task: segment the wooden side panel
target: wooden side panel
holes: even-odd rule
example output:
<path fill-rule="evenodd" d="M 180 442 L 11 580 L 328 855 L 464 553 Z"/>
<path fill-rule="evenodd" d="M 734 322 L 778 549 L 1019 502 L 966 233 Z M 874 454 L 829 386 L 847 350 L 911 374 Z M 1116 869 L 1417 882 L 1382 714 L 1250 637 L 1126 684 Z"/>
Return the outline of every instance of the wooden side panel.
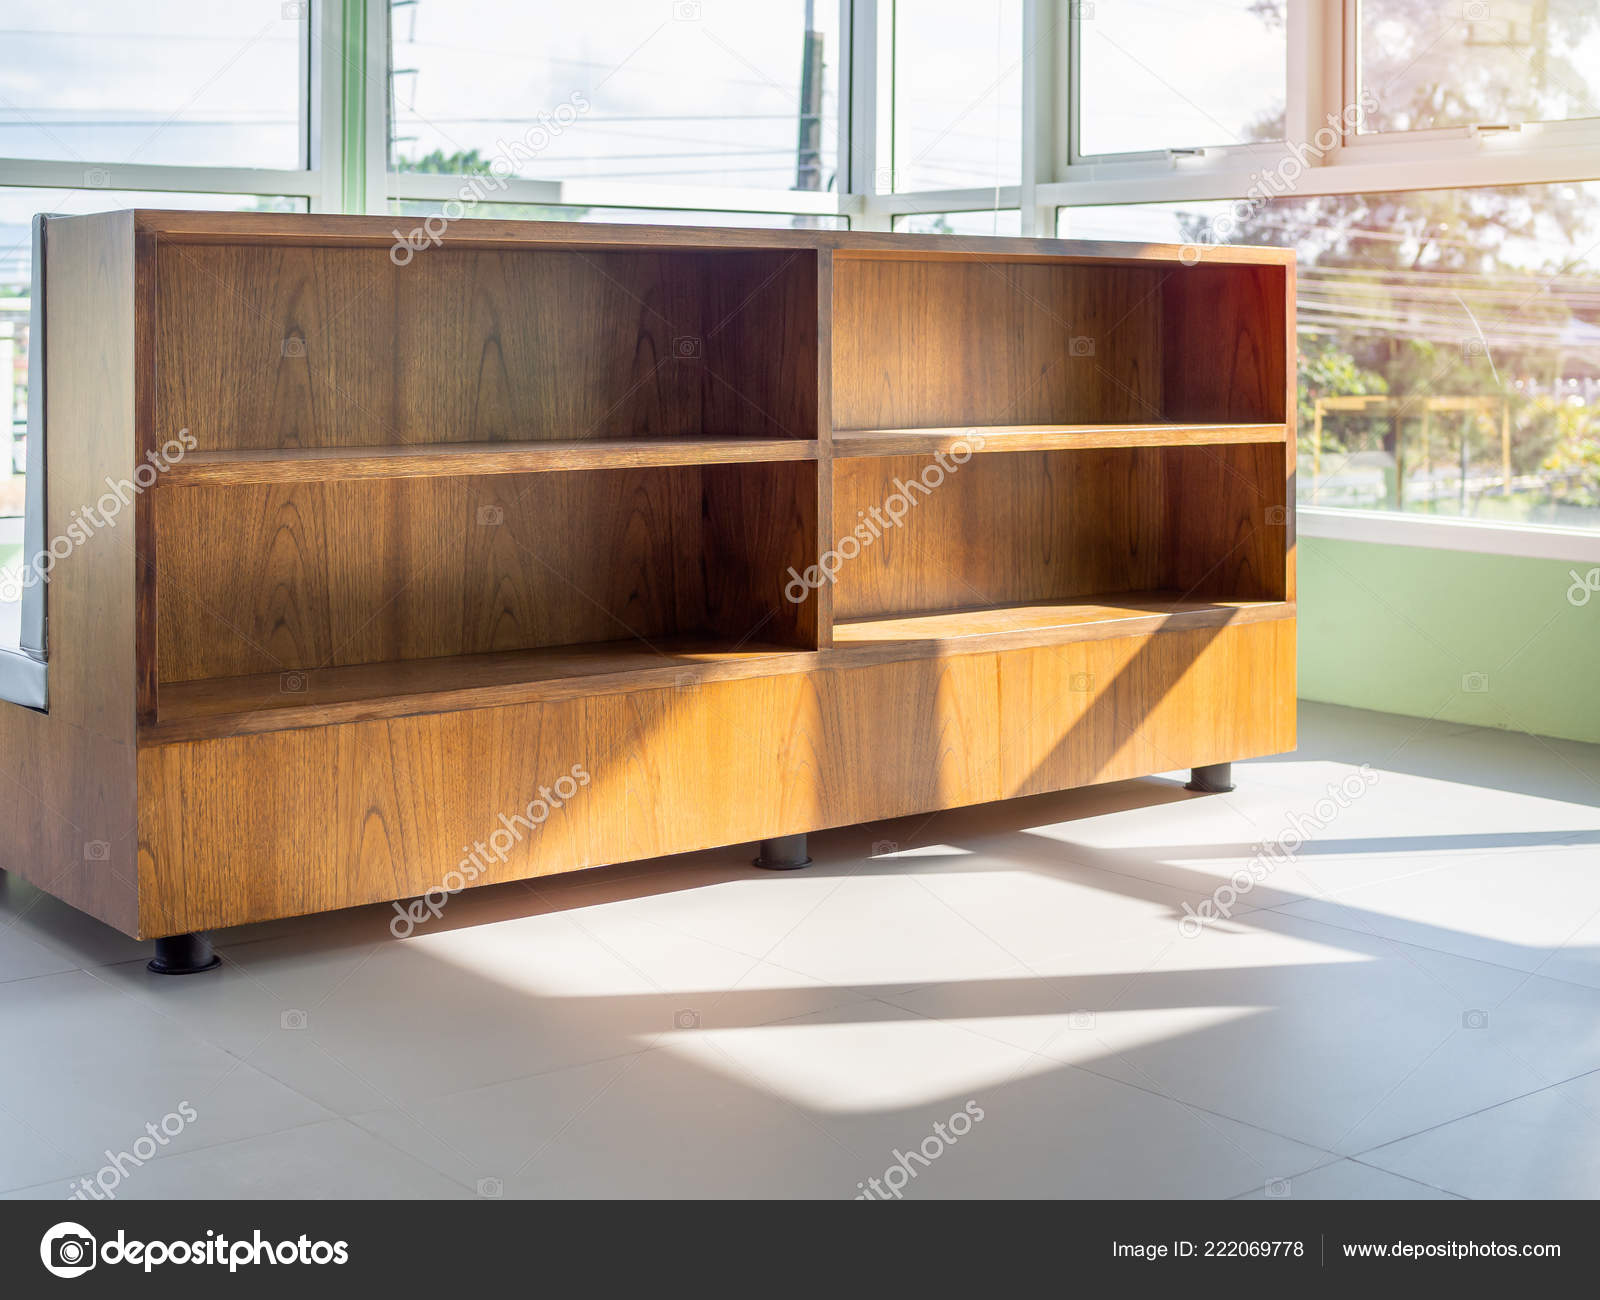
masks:
<path fill-rule="evenodd" d="M 812 438 L 816 424 L 816 256 L 800 250 L 659 252 L 420 250 L 405 267 L 394 266 L 387 249 L 256 245 L 164 245 L 160 253 L 157 424 L 163 438 L 187 426 L 204 450 L 680 435 Z"/>
<path fill-rule="evenodd" d="M 834 256 L 833 387 L 834 426 L 839 429 L 921 428 L 973 424 L 1095 423 L 1149 420 L 1161 416 L 1161 281 L 1172 269 L 942 261 L 869 260 Z"/>
<path fill-rule="evenodd" d="M 1161 282 L 1162 316 L 1163 415 L 1171 421 L 1282 421 L 1292 417 L 1292 403 L 1285 405 L 1293 334 L 1288 332 L 1284 309 L 1286 268 L 1279 266 L 1220 266 L 1203 264 L 1173 269 Z"/>
<path fill-rule="evenodd" d="M 876 539 L 838 566 L 834 604 L 839 618 L 1055 599 L 1103 592 L 1157 588 L 1165 586 L 1164 509 L 1159 448 L 977 455 L 947 475 L 932 459 L 912 455 L 835 461 L 835 525 L 840 535 L 882 516 Z"/>
<path fill-rule="evenodd" d="M 701 569 L 701 470 L 693 468 L 161 489 L 156 496 L 161 680 L 171 681 L 661 635 L 702 627 L 707 599 Z"/>
<path fill-rule="evenodd" d="M 998 790 L 996 672 L 992 656 L 751 679 L 528 706 L 477 710 L 148 748 L 140 763 L 141 860 L 148 887 L 142 921 L 145 934 L 171 933 L 422 894 L 461 866 L 465 845 L 487 844 L 477 884 L 739 842 L 993 798 Z M 562 801 L 528 831 L 513 821 L 537 797 L 551 804 L 550 792 Z M 576 765 L 587 779 L 569 800 L 558 784 Z"/>
<path fill-rule="evenodd" d="M 0 702 L 0 866 L 129 934 L 137 925 L 137 887 L 135 782 L 137 517 L 149 499 L 132 495 L 114 505 L 104 480 L 129 481 L 139 461 L 135 348 L 135 243 L 131 213 L 52 220 L 47 232 L 47 538 L 68 537 L 77 543 L 54 565 L 48 589 L 49 713 Z M 80 521 L 85 509 L 108 524 L 90 529 Z"/>
<path fill-rule="evenodd" d="M 1295 621 L 1277 621 L 1012 651 L 1000 656 L 1000 711 L 1002 735 L 1002 795 L 1010 797 L 1286 751 L 1295 746 Z"/>

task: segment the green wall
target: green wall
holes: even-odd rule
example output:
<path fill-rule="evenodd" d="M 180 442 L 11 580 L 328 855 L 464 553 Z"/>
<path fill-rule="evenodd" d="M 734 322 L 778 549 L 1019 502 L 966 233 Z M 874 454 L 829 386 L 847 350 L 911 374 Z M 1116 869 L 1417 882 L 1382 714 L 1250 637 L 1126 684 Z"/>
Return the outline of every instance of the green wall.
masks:
<path fill-rule="evenodd" d="M 1573 568 L 1585 574 L 1592 564 L 1304 537 L 1298 541 L 1299 695 L 1310 700 L 1600 743 L 1600 594 L 1578 608 L 1566 599 Z M 1471 673 L 1486 677 L 1487 690 L 1467 689 L 1483 683 L 1468 679 Z"/>

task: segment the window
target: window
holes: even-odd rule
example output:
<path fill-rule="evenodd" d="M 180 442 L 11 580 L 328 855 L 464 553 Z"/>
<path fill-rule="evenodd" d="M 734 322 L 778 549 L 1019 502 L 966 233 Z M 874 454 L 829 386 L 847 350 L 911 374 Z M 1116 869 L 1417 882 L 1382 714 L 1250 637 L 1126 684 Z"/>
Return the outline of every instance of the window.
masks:
<path fill-rule="evenodd" d="M 893 30 L 893 176 L 880 176 L 877 188 L 896 192 L 1015 185 L 1020 177 L 1022 114 L 1022 5 L 1020 0 L 987 0 L 982 4 L 959 0 L 895 0 Z"/>
<path fill-rule="evenodd" d="M 1078 154 L 1109 155 L 1182 148 L 1238 145 L 1283 139 L 1287 73 L 1284 0 L 1199 0 L 1179 5 L 1166 0 L 1098 0 L 1076 6 L 1073 28 L 1080 77 Z"/>
<path fill-rule="evenodd" d="M 1283 198 L 1258 206 L 1221 202 L 1061 209 L 1058 229 L 1063 236 L 1207 243 L 1224 212 L 1239 222 L 1233 242 L 1287 245 L 1298 251 L 1299 413 L 1299 499 L 1303 503 L 1600 529 L 1600 182 L 1577 184 Z"/>
<path fill-rule="evenodd" d="M 1016 236 L 1020 234 L 1020 212 L 1016 209 L 1003 210 L 912 214 L 896 218 L 894 228 L 897 232 L 920 234 L 976 235 Z"/>
<path fill-rule="evenodd" d="M 26 4 L 5 0 L 0 6 L 4 58 L 0 58 L 0 157 L 59 160 L 92 164 L 154 164 L 298 169 L 307 166 L 307 120 L 302 70 L 308 34 L 307 5 L 274 0 L 169 0 L 135 7 L 112 0 L 76 0 L 71 4 Z M 78 183 L 103 186 L 111 182 L 91 173 Z"/>
<path fill-rule="evenodd" d="M 1591 0 L 1489 0 L 1480 4 L 1454 0 L 1360 0 L 1358 69 L 1362 88 L 1377 106 L 1367 113 L 1363 131 L 1404 131 L 1485 124 L 1505 124 L 1600 116 L 1600 7 Z"/>
<path fill-rule="evenodd" d="M 509 220 L 537 220 L 631 224 L 698 225 L 775 229 L 847 229 L 849 224 L 843 217 L 673 209 L 651 209 L 525 204 L 490 202 L 478 205 L 466 214 L 469 218 L 491 218 Z M 428 200 L 390 200 L 390 212 L 399 215 L 425 217 L 440 213 L 444 202 Z"/>
<path fill-rule="evenodd" d="M 502 0 L 417 0 L 392 8 L 393 114 L 391 165 L 395 171 L 457 174 L 492 167 L 499 173 L 537 179 L 581 179 L 673 185 L 829 190 L 837 184 L 839 5 L 828 0 L 765 0 L 759 5 L 717 0 L 609 0 L 602 6 L 525 4 Z"/>

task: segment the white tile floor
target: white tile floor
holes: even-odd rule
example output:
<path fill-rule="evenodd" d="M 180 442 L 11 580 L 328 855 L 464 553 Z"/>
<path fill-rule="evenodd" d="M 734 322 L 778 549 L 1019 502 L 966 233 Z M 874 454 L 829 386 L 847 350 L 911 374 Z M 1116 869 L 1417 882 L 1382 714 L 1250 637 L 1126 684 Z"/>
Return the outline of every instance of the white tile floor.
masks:
<path fill-rule="evenodd" d="M 0 904 L 0 1193 L 54 1199 L 125 1151 L 117 1197 L 849 1196 L 925 1143 L 889 1180 L 908 1196 L 1441 1197 L 1600 1196 L 1600 748 L 1305 704 L 1299 753 L 1237 766 L 1235 794 L 1194 797 L 1169 776 L 813 836 L 813 869 L 769 874 L 747 867 L 748 846 L 466 894 L 412 939 L 393 941 L 386 907 L 220 933 L 223 970 L 182 980 L 148 975 L 143 949 L 11 879 Z M 1180 921 L 1289 828 L 1325 823 L 1240 899 L 1231 918 L 1186 935 Z M 194 1116 L 141 1165 L 134 1143 L 186 1104 Z M 1365 762 L 1376 779 L 1341 808 L 1317 802 Z"/>

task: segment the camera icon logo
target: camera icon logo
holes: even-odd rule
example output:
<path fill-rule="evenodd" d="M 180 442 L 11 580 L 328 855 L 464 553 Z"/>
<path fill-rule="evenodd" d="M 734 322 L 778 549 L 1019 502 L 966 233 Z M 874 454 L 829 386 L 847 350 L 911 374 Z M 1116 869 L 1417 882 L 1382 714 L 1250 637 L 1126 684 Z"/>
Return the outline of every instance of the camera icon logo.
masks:
<path fill-rule="evenodd" d="M 700 359 L 702 355 L 702 341 L 699 337 L 691 336 L 680 336 L 674 338 L 672 342 L 672 349 L 674 357 L 679 360 L 693 360 Z"/>
<path fill-rule="evenodd" d="M 1069 355 L 1073 357 L 1095 357 L 1095 338 L 1086 336 L 1075 336 L 1069 339 Z"/>
<path fill-rule="evenodd" d="M 308 674 L 303 671 L 290 670 L 280 674 L 280 693 L 303 693 L 307 691 L 309 683 Z"/>
<path fill-rule="evenodd" d="M 692 1010 L 678 1010 L 674 1015 L 674 1028 L 678 1030 L 686 1030 L 699 1028 L 701 1022 L 699 1012 Z"/>
<path fill-rule="evenodd" d="M 877 857 L 898 853 L 900 847 L 899 843 L 891 840 L 880 840 L 872 842 L 871 851 L 871 857 Z"/>
<path fill-rule="evenodd" d="M 1482 1009 L 1470 1009 L 1463 1012 L 1461 1019 L 1462 1028 L 1468 1030 L 1480 1030 L 1487 1029 L 1489 1025 L 1489 1011 Z"/>
<path fill-rule="evenodd" d="M 281 349 L 282 356 L 288 358 L 300 358 L 306 356 L 306 347 L 304 338 L 292 336 L 282 340 Z"/>
<path fill-rule="evenodd" d="M 108 841 L 88 841 L 84 847 L 84 856 L 86 861 L 108 861 L 110 854 L 110 845 Z"/>
<path fill-rule="evenodd" d="M 500 1178 L 488 1177 L 477 1180 L 477 1192 L 480 1197 L 487 1199 L 498 1199 L 502 1197 L 504 1192 L 503 1182 Z"/>
<path fill-rule="evenodd" d="M 1291 1182 L 1286 1179 L 1271 1179 L 1266 1182 L 1264 1189 L 1266 1197 L 1270 1199 L 1283 1199 L 1291 1196 Z"/>
<path fill-rule="evenodd" d="M 280 1016 L 280 1027 L 284 1030 L 304 1030 L 308 1028 L 308 1012 L 298 1009 L 290 1009 L 282 1012 Z"/>
<path fill-rule="evenodd" d="M 94 1268 L 97 1261 L 97 1244 L 95 1238 L 80 1224 L 73 1222 L 61 1222 L 49 1229 L 42 1238 L 40 1252 L 43 1265 L 54 1276 L 66 1278 L 78 1277 Z"/>
<path fill-rule="evenodd" d="M 502 507 L 491 505 L 479 506 L 477 513 L 477 522 L 479 526 L 498 526 L 502 524 L 504 519 L 504 511 Z"/>

